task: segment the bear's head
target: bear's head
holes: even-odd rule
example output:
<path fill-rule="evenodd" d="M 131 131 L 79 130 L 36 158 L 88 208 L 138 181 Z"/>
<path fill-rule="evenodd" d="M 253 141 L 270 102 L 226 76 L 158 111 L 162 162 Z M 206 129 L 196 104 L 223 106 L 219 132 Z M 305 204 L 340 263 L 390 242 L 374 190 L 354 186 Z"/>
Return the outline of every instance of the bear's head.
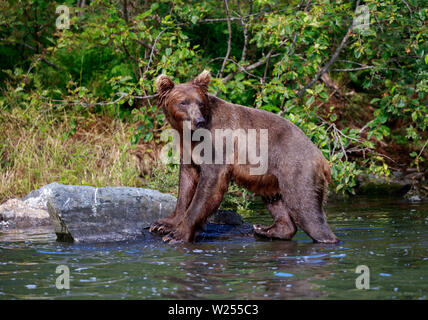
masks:
<path fill-rule="evenodd" d="M 189 82 L 181 84 L 175 84 L 167 75 L 160 75 L 156 80 L 156 90 L 158 94 L 158 105 L 161 106 L 166 117 L 172 127 L 178 130 L 182 130 L 184 121 L 189 121 L 192 130 L 205 127 L 209 119 L 209 109 L 208 86 L 210 82 L 210 75 L 209 71 L 205 70 L 193 80 Z"/>

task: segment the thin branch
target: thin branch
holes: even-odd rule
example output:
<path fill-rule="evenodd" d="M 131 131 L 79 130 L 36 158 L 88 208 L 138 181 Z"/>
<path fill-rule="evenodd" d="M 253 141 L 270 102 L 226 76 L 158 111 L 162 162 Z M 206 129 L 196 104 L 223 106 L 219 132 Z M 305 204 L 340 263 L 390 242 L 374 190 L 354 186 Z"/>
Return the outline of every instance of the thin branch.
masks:
<path fill-rule="evenodd" d="M 223 79 L 223 83 L 226 83 L 232 79 L 236 73 L 248 71 L 250 71 L 262 65 L 271 58 L 281 55 L 282 54 L 273 54 L 273 49 L 271 49 L 267 55 L 259 61 L 245 67 L 238 65 L 239 67 L 240 68 L 236 71 L 229 74 Z"/>
<path fill-rule="evenodd" d="M 121 96 L 117 99 L 113 101 L 104 102 L 92 103 L 85 103 L 81 101 L 78 101 L 70 102 L 66 100 L 56 99 L 50 99 L 50 101 L 55 102 L 63 103 L 67 105 L 79 105 L 86 106 L 105 105 L 110 105 L 118 102 L 122 99 L 128 96 L 129 96 L 129 94 L 122 92 L 118 92 L 112 96 L 120 95 Z M 42 98 L 49 100 L 49 98 L 43 97 Z"/>
<path fill-rule="evenodd" d="M 0 38 L 0 41 L 5 42 L 12 44 L 17 44 L 22 45 L 27 48 L 33 51 L 37 51 L 37 49 L 35 47 L 28 44 L 24 42 L 13 40 L 6 39 L 4 38 Z"/>
<path fill-rule="evenodd" d="M 221 78 L 223 74 L 224 69 L 227 61 L 229 59 L 231 48 L 232 34 L 230 16 L 228 2 L 228 0 L 224 0 L 224 4 L 225 8 L 227 23 L 228 32 L 228 36 L 227 51 L 223 61 L 223 63 L 220 71 L 218 77 Z"/>
<path fill-rule="evenodd" d="M 409 4 L 404 0 L 401 0 L 404 2 L 408 9 L 410 14 L 410 18 L 412 21 L 413 17 L 412 14 L 412 10 Z"/>
<path fill-rule="evenodd" d="M 229 20 L 226 18 L 212 18 L 210 19 L 205 19 L 197 21 L 197 23 L 213 23 L 222 22 L 226 22 Z M 241 19 L 240 17 L 229 17 L 230 21 L 242 20 Z"/>
<path fill-rule="evenodd" d="M 329 61 L 327 63 L 315 76 L 315 77 L 300 90 L 297 95 L 300 99 L 309 87 L 310 88 L 322 75 L 323 74 L 328 71 L 330 67 L 337 59 L 340 53 L 345 46 L 347 41 L 351 34 L 353 29 L 354 23 L 352 22 L 340 44 Z M 360 6 L 359 5 L 360 0 L 358 0 L 356 4 L 356 7 Z"/>
<path fill-rule="evenodd" d="M 358 62 L 356 62 L 348 60 L 337 60 L 337 62 L 342 62 L 346 63 L 355 64 L 360 66 L 364 66 L 364 65 Z"/>
<path fill-rule="evenodd" d="M 269 67 L 270 56 L 272 55 L 269 55 L 266 60 L 265 68 L 263 77 L 262 82 L 263 85 L 266 81 L 268 71 Z"/>
<path fill-rule="evenodd" d="M 238 67 L 239 71 L 236 72 L 243 72 L 252 77 L 255 78 L 259 79 L 259 81 L 262 81 L 262 78 L 249 72 L 247 69 L 234 60 L 229 58 L 229 59 L 226 60 L 234 64 Z M 217 60 L 221 59 L 223 60 L 222 56 L 217 58 L 212 59 L 208 62 L 210 63 Z"/>
<path fill-rule="evenodd" d="M 149 44 L 142 41 L 143 40 L 138 39 L 134 41 L 138 42 L 137 43 L 141 45 L 150 50 L 154 50 L 153 49 L 152 45 Z M 159 50 L 155 49 L 154 49 L 155 53 Z"/>
<path fill-rule="evenodd" d="M 123 0 L 123 13 L 124 19 L 127 25 L 128 24 L 129 24 L 128 7 L 128 2 L 127 0 Z"/>
<path fill-rule="evenodd" d="M 51 61 L 43 57 L 41 57 L 40 60 L 49 66 L 57 70 L 64 71 L 64 69 L 51 62 Z"/>
<path fill-rule="evenodd" d="M 241 55 L 241 61 L 245 61 L 248 49 L 249 38 L 248 25 L 248 16 L 247 17 L 243 17 L 242 15 L 242 11 L 238 0 L 237 4 L 239 12 L 240 20 L 243 27 L 244 44 L 243 47 Z M 253 1 L 251 0 L 249 3 L 250 8 L 249 9 L 249 13 L 248 15 L 252 15 Z"/>
<path fill-rule="evenodd" d="M 347 153 L 357 153 L 362 152 L 365 159 L 365 152 L 370 153 L 374 155 L 382 157 L 387 159 L 399 166 L 405 166 L 405 164 L 398 163 L 397 161 L 386 155 L 375 151 L 376 150 L 371 149 L 367 147 L 359 148 L 355 147 L 350 149 L 349 150 L 348 148 Z"/>
<path fill-rule="evenodd" d="M 63 103 L 71 105 L 93 106 L 102 106 L 109 105 L 117 103 L 121 100 L 128 97 L 131 97 L 135 99 L 140 100 L 152 99 L 157 98 L 158 94 L 143 96 L 132 96 L 131 94 L 122 92 L 118 92 L 113 95 L 113 97 L 119 95 L 119 98 L 116 99 L 112 101 L 108 101 L 92 103 L 87 103 L 80 101 L 69 102 L 66 100 L 54 99 L 50 100 L 50 101 Z M 41 97 L 47 99 L 49 98 Z"/>
<path fill-rule="evenodd" d="M 428 139 L 423 146 L 417 157 L 418 158 L 421 156 L 425 148 L 428 143 Z"/>
<path fill-rule="evenodd" d="M 149 70 L 150 65 L 152 61 L 154 53 L 155 53 L 156 48 L 156 44 L 163 32 L 164 32 L 169 29 L 167 28 L 165 28 L 159 33 L 155 39 L 153 44 L 152 47 L 150 54 L 148 63 L 145 68 L 145 71 Z"/>
<path fill-rule="evenodd" d="M 153 99 L 158 97 L 158 94 L 153 94 L 155 95 L 138 96 L 133 96 L 134 99 L 139 99 L 143 100 L 148 99 Z"/>
<path fill-rule="evenodd" d="M 250 17 L 253 18 L 259 18 L 269 14 L 277 14 L 285 11 L 289 9 L 287 8 L 288 9 L 284 9 L 273 11 L 264 11 L 256 13 L 251 14 L 251 13 L 244 17 L 244 18 L 249 19 Z M 196 23 L 212 23 L 223 22 L 227 22 L 228 18 L 210 18 L 206 19 L 202 19 L 197 21 Z M 237 21 L 243 19 L 240 17 L 234 17 L 230 16 L 230 21 Z M 183 22 L 176 25 L 179 25 L 177 26 L 183 25 L 187 25 L 191 24 L 187 22 Z"/>
<path fill-rule="evenodd" d="M 305 7 L 304 11 L 308 11 L 309 7 L 311 4 L 311 0 L 308 0 L 305 6 Z"/>
<path fill-rule="evenodd" d="M 315 76 L 315 77 L 300 90 L 297 95 L 300 99 L 309 87 L 310 88 L 316 81 L 318 81 L 321 76 L 326 72 L 327 72 L 330 67 L 335 61 L 339 55 L 341 51 L 345 45 L 351 33 L 352 28 L 352 24 L 351 26 L 348 30 L 345 36 L 342 40 L 341 43 L 331 58 L 327 63 Z"/>
<path fill-rule="evenodd" d="M 365 67 L 352 68 L 336 69 L 332 69 L 332 71 L 333 71 L 350 72 L 362 70 L 375 68 L 375 66 L 363 66 Z"/>
<path fill-rule="evenodd" d="M 246 56 L 248 49 L 249 36 L 248 33 L 248 27 L 247 23 L 243 20 L 240 21 L 242 21 L 243 29 L 244 39 L 244 43 L 242 52 L 241 57 L 241 61 L 245 61 L 246 60 Z"/>
<path fill-rule="evenodd" d="M 33 51 L 37 52 L 37 48 L 28 44 L 24 42 L 13 40 L 9 40 L 4 38 L 0 38 L 0 41 L 12 44 L 21 45 Z M 57 70 L 64 70 L 64 69 L 58 66 L 44 57 L 40 57 L 39 59 L 46 64 L 51 67 L 52 67 Z"/>

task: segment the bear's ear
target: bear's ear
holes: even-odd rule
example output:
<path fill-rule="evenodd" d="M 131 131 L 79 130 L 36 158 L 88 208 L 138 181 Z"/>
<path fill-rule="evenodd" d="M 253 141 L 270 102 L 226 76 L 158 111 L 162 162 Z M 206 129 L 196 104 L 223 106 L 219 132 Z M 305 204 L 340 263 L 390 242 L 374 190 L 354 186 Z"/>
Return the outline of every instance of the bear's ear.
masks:
<path fill-rule="evenodd" d="M 156 88 L 157 93 L 161 95 L 167 91 L 171 90 L 174 86 L 175 85 L 173 81 L 167 76 L 163 74 L 158 77 L 157 78 L 155 82 Z"/>
<path fill-rule="evenodd" d="M 205 91 L 208 91 L 208 88 L 211 78 L 210 72 L 207 70 L 205 70 L 200 74 L 193 80 L 193 84 L 194 84 L 200 87 Z"/>

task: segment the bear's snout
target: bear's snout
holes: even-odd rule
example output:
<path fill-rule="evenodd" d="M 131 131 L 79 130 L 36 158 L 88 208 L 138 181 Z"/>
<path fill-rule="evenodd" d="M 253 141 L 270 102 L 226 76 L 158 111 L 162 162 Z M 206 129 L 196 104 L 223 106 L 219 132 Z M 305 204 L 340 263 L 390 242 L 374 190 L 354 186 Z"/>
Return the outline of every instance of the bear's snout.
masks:
<path fill-rule="evenodd" d="M 199 129 L 199 128 L 203 128 L 206 124 L 206 122 L 204 118 L 203 117 L 199 117 L 195 119 L 194 122 L 195 127 Z"/>

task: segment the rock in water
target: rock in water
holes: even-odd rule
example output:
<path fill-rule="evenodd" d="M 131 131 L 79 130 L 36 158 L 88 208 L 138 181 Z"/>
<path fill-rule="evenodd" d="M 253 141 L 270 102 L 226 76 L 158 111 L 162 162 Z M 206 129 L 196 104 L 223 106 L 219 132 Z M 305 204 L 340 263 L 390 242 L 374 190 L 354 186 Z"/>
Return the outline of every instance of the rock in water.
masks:
<path fill-rule="evenodd" d="M 230 210 L 218 210 L 215 214 L 208 219 L 209 224 L 210 223 L 217 224 L 225 224 L 234 226 L 238 226 L 243 224 L 244 222 L 242 218 L 237 212 Z"/>
<path fill-rule="evenodd" d="M 48 194 L 50 193 L 53 186 L 58 185 L 57 183 L 53 183 L 31 192 L 25 197 L 21 199 L 10 199 L 0 205 L 0 229 L 22 229 L 46 226 L 50 226 L 51 224 L 46 207 L 46 199 Z"/>
<path fill-rule="evenodd" d="M 34 207 L 26 201 L 19 199 L 10 199 L 0 206 L 0 229 L 21 229 L 37 227 L 43 226 L 47 226 L 51 224 L 48 213 L 45 209 L 38 207 Z"/>
<path fill-rule="evenodd" d="M 135 239 L 142 236 L 142 230 L 158 219 L 169 216 L 175 208 L 176 198 L 170 195 L 161 193 L 155 190 L 127 187 L 108 187 L 98 188 L 87 186 L 57 185 L 51 191 L 47 198 L 47 206 L 50 218 L 59 241 L 90 242 L 103 242 Z"/>
<path fill-rule="evenodd" d="M 56 183 L 52 183 L 39 189 L 32 191 L 25 197 L 21 199 L 11 199 L 0 206 L 0 230 L 29 229 L 27 228 L 46 227 L 55 232 L 59 241 L 90 242 L 106 242 L 130 240 L 140 238 L 146 240 L 161 241 L 161 237 L 151 234 L 147 229 L 155 220 L 169 216 L 175 208 L 176 198 L 170 195 L 161 193 L 155 190 L 126 187 L 108 187 L 98 188 L 87 186 L 64 185 Z M 240 239 L 244 236 L 252 235 L 252 225 L 243 221 L 242 217 L 238 213 L 228 210 L 220 210 L 211 217 L 198 236 L 197 241 L 206 241 Z"/>

